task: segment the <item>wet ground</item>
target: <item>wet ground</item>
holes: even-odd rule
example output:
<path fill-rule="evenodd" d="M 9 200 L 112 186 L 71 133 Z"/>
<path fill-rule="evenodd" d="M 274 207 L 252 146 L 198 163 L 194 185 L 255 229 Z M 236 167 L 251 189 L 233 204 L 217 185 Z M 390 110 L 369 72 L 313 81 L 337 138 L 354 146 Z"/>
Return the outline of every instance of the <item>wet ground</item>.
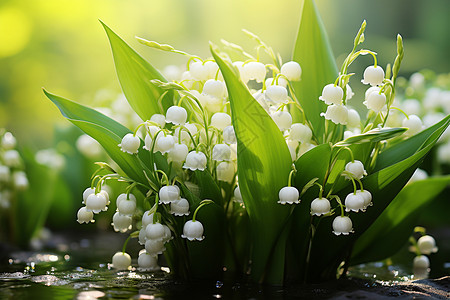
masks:
<path fill-rule="evenodd" d="M 111 269 L 108 264 L 115 249 L 119 249 L 121 241 L 117 240 L 117 234 L 106 234 L 87 239 L 73 237 L 73 242 L 67 242 L 61 237 L 53 236 L 50 251 L 19 251 L 12 249 L 1 249 L 0 262 L 0 299 L 174 299 L 450 299 L 450 277 L 446 276 L 436 279 L 413 280 L 413 276 L 398 266 L 386 266 L 383 262 L 358 266 L 349 270 L 349 278 L 315 285 L 314 284 L 285 287 L 272 287 L 215 281 L 186 284 L 172 280 L 166 269 L 155 273 L 140 272 L 136 270 L 120 272 Z"/>

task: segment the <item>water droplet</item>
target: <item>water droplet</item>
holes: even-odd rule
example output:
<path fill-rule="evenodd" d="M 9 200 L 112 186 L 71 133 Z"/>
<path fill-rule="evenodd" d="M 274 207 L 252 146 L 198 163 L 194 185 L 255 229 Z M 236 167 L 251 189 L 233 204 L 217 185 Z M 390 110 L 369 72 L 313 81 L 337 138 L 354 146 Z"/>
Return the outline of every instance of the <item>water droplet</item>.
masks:
<path fill-rule="evenodd" d="M 221 288 L 223 286 L 223 282 L 219 281 L 217 281 L 216 284 L 216 288 Z"/>

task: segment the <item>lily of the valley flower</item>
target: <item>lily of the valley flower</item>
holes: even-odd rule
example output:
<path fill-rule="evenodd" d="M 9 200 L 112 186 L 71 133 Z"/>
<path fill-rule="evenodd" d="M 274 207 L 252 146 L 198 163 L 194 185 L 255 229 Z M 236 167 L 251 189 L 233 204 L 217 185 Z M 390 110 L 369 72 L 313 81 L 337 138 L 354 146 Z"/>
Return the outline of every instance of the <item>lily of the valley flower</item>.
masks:
<path fill-rule="evenodd" d="M 294 187 L 292 187 L 286 186 L 288 187 L 283 187 L 279 192 L 279 200 L 280 201 L 276 202 L 284 205 L 287 204 L 296 204 L 300 203 L 299 195 L 299 191 Z"/>
<path fill-rule="evenodd" d="M 425 254 L 429 254 L 434 253 L 438 251 L 438 249 L 436 246 L 435 240 L 432 236 L 428 235 L 426 235 L 421 237 L 420 237 L 417 242 L 417 246 L 419 249 L 420 253 Z"/>
<path fill-rule="evenodd" d="M 311 203 L 311 215 L 321 216 L 322 215 L 327 214 L 329 213 L 331 209 L 331 205 L 329 200 L 325 198 L 315 198 Z"/>
<path fill-rule="evenodd" d="M 183 166 L 183 168 L 189 169 L 193 171 L 197 170 L 201 170 L 202 171 L 206 168 L 207 160 L 206 156 L 203 152 L 197 151 L 193 151 L 189 152 L 186 158 L 185 163 Z"/>
<path fill-rule="evenodd" d="M 302 72 L 301 66 L 296 62 L 294 61 L 290 61 L 285 63 L 281 66 L 281 74 L 285 76 L 291 81 L 300 81 Z"/>
<path fill-rule="evenodd" d="M 334 104 L 339 106 L 342 102 L 343 96 L 343 90 L 340 86 L 332 84 L 328 84 L 323 88 L 322 95 L 318 98 L 323 101 L 328 105 Z"/>
<path fill-rule="evenodd" d="M 166 122 L 175 124 L 176 125 L 183 125 L 186 123 L 187 117 L 187 111 L 183 107 L 177 106 L 172 106 L 167 109 L 166 116 Z"/>
<path fill-rule="evenodd" d="M 120 270 L 127 270 L 131 265 L 131 258 L 129 254 L 124 252 L 116 252 L 112 258 L 112 264 L 113 268 Z"/>
<path fill-rule="evenodd" d="M 333 221 L 332 225 L 333 229 L 333 233 L 336 235 L 347 235 L 351 233 L 353 233 L 352 222 L 350 218 L 346 216 L 337 216 Z"/>
<path fill-rule="evenodd" d="M 370 66 L 365 69 L 363 76 L 363 79 L 360 81 L 364 84 L 369 84 L 373 86 L 376 86 L 381 85 L 384 79 L 385 75 L 384 70 L 379 66 Z"/>
<path fill-rule="evenodd" d="M 130 154 L 136 154 L 138 151 L 140 145 L 140 141 L 139 137 L 135 136 L 131 133 L 127 133 L 123 138 L 121 142 L 118 146 L 121 147 L 121 150 Z"/>
<path fill-rule="evenodd" d="M 198 221 L 189 220 L 184 224 L 182 238 L 186 238 L 190 241 L 196 240 L 200 241 L 204 239 L 205 238 L 203 235 L 204 229 L 202 224 Z"/>

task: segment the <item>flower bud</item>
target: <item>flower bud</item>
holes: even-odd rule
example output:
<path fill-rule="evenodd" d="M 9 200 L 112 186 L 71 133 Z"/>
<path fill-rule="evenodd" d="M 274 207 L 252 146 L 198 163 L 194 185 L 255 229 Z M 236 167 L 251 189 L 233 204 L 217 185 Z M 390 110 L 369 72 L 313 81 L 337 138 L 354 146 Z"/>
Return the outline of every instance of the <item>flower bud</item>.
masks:
<path fill-rule="evenodd" d="M 294 61 L 290 61 L 288 62 L 287 62 L 281 66 L 281 74 L 282 74 L 291 81 L 300 81 L 302 72 L 301 66 L 296 62 Z"/>
<path fill-rule="evenodd" d="M 112 264 L 113 268 L 120 270 L 126 270 L 130 268 L 131 264 L 131 258 L 129 254 L 124 252 L 116 252 L 112 258 Z"/>

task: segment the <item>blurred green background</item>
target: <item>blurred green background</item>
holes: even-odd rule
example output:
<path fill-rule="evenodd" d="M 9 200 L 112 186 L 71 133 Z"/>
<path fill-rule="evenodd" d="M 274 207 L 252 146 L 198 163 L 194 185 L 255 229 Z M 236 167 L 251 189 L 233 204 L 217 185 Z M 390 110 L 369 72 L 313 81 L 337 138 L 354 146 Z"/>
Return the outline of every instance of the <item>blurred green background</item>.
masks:
<path fill-rule="evenodd" d="M 44 97 L 41 88 L 89 105 L 102 89 L 119 93 L 119 88 L 107 39 L 98 19 L 107 24 L 157 67 L 162 68 L 169 63 L 180 65 L 186 62 L 184 58 L 146 48 L 135 40 L 136 36 L 169 44 L 192 53 L 208 56 L 208 39 L 218 43 L 221 38 L 243 45 L 250 50 L 253 45 L 240 30 L 245 28 L 259 35 L 287 60 L 294 42 L 298 21 L 299 3 L 295 0 L 276 1 L 272 0 L 231 0 L 223 1 L 201 0 L 137 0 L 131 1 L 109 0 L 9 0 L 1 0 L 0 5 L 0 127 L 5 127 L 17 136 L 20 144 L 38 148 L 49 147 L 53 138 L 55 122 L 70 125 L 62 118 L 54 105 Z M 336 56 L 339 62 L 352 45 L 353 38 L 363 19 L 367 19 L 366 41 L 364 46 L 378 52 L 380 63 L 384 65 L 395 58 L 395 37 L 398 32 L 403 35 L 406 53 L 402 70 L 404 76 L 425 67 L 438 72 L 448 72 L 450 47 L 449 0 L 398 0 L 394 1 L 328 0 L 316 0 Z M 359 72 L 372 61 L 369 57 L 361 59 L 361 66 L 355 66 L 353 71 Z"/>

